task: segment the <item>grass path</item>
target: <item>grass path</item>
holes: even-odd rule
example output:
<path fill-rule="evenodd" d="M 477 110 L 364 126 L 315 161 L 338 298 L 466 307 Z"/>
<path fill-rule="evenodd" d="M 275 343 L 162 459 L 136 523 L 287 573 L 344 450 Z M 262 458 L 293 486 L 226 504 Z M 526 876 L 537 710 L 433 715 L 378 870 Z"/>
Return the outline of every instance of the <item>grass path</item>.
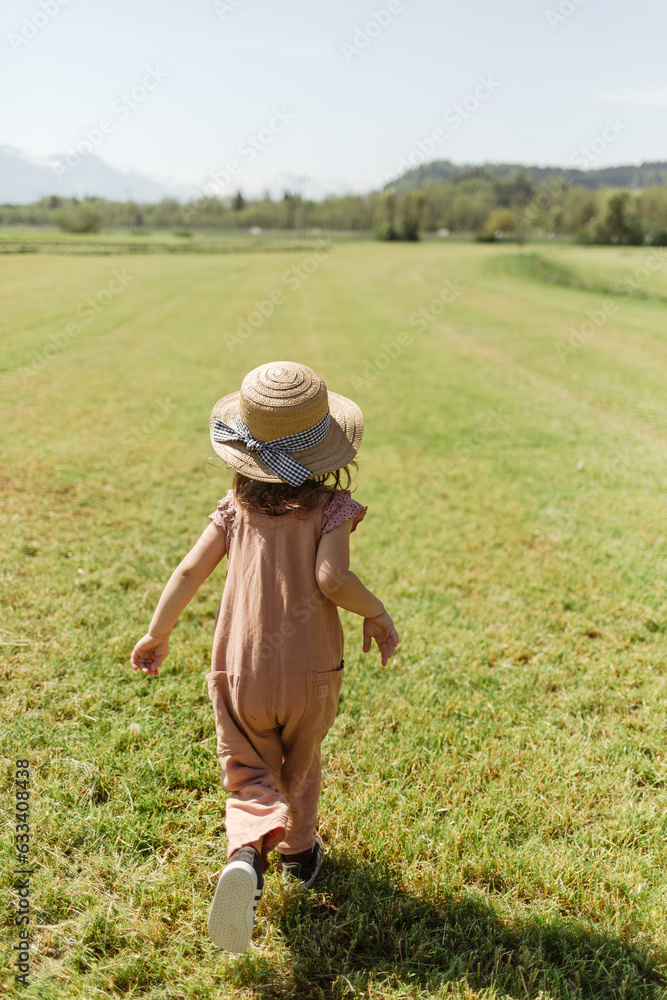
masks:
<path fill-rule="evenodd" d="M 608 293 L 551 283 L 525 266 L 517 247 L 466 244 L 399 246 L 339 243 L 320 261 L 308 250 L 230 255 L 6 256 L 1 259 L 0 309 L 6 326 L 0 359 L 3 411 L 3 771 L 10 796 L 16 756 L 32 761 L 34 957 L 28 997 L 262 998 L 408 997 L 657 999 L 666 995 L 666 623 L 667 349 L 664 302 L 617 295 L 617 309 L 596 323 Z M 224 852 L 222 805 L 205 677 L 224 566 L 207 581 L 178 624 L 162 677 L 153 683 L 133 675 L 127 659 L 173 566 L 196 538 L 232 478 L 211 457 L 207 431 L 210 406 L 256 364 L 285 356 L 320 369 L 331 388 L 357 398 L 367 420 L 357 488 L 370 513 L 355 536 L 354 565 L 396 615 L 403 644 L 386 670 L 360 652 L 359 621 L 346 613 L 346 681 L 336 724 L 327 740 L 320 829 L 329 849 L 321 885 L 311 899 L 299 899 L 270 874 L 251 951 L 239 960 L 217 953 L 205 935 L 206 913 Z M 603 286 L 635 273 L 649 251 L 543 246 L 540 257 Z M 231 349 L 225 340 L 278 290 L 283 300 Z M 650 276 L 656 295 L 667 288 L 666 267 Z"/>

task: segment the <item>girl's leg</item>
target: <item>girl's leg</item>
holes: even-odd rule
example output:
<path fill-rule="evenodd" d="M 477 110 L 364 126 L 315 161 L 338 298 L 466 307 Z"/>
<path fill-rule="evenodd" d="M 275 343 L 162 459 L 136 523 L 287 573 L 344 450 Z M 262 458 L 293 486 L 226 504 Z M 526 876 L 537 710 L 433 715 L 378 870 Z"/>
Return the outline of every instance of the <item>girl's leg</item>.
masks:
<path fill-rule="evenodd" d="M 281 854 L 288 855 L 301 854 L 312 849 L 316 840 L 319 797 L 321 788 L 321 749 L 319 744 L 312 753 L 310 765 L 303 780 L 298 784 L 288 782 L 284 787 L 289 808 L 285 833 L 277 847 Z M 289 756 L 284 763 L 289 764 Z"/>
<path fill-rule="evenodd" d="M 267 833 L 267 835 L 257 840 L 252 843 L 244 844 L 243 847 L 249 847 L 255 850 L 260 857 L 262 872 L 264 875 L 270 866 L 268 855 L 271 849 L 268 844 L 275 844 L 279 837 L 284 836 L 284 828 L 278 828 Z"/>
<path fill-rule="evenodd" d="M 277 729 L 254 731 L 252 724 L 238 708 L 238 676 L 221 671 L 209 674 L 209 690 L 214 710 L 223 788 L 230 793 L 226 806 L 226 829 L 228 840 L 228 857 L 244 845 L 259 843 L 264 861 L 284 834 L 288 813 L 288 805 L 280 784 L 280 772 L 283 750 Z"/>
<path fill-rule="evenodd" d="M 292 795 L 288 793 L 289 811 L 285 836 L 279 846 L 282 862 L 283 877 L 295 880 L 301 889 L 308 890 L 312 888 L 319 874 L 322 864 L 324 847 L 321 839 L 317 834 L 318 807 L 321 784 L 321 756 L 319 745 L 314 754 L 306 779 Z"/>
<path fill-rule="evenodd" d="M 318 805 L 321 787 L 321 743 L 335 720 L 343 673 L 343 660 L 335 670 L 309 672 L 303 679 L 306 690 L 306 710 L 290 718 L 283 729 L 282 737 L 285 753 L 281 774 L 281 782 L 289 807 L 285 837 L 277 846 L 282 855 L 296 855 L 313 848 L 316 840 Z"/>
<path fill-rule="evenodd" d="M 271 851 L 284 834 L 289 808 L 282 791 L 275 787 L 270 771 L 247 767 L 245 763 L 239 763 L 238 755 L 225 755 L 221 760 L 223 789 L 231 793 L 226 802 L 226 828 L 229 856 L 241 846 L 258 842 L 265 851 Z"/>

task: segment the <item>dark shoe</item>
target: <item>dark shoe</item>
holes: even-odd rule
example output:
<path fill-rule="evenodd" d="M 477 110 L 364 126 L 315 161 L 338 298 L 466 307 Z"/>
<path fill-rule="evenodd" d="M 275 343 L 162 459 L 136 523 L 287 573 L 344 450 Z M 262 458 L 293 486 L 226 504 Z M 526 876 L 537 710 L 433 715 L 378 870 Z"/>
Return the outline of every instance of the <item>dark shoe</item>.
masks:
<path fill-rule="evenodd" d="M 316 834 L 316 842 L 312 852 L 310 861 L 305 864 L 289 859 L 295 857 L 281 854 L 283 878 L 285 882 L 296 881 L 300 889 L 305 890 L 311 889 L 320 871 L 322 865 L 324 846 L 320 837 Z"/>
<path fill-rule="evenodd" d="M 216 946 L 228 952 L 241 953 L 246 950 L 252 937 L 255 912 L 262 894 L 263 884 L 260 855 L 253 847 L 242 847 L 234 853 L 220 876 L 208 917 L 207 926 L 210 937 Z"/>

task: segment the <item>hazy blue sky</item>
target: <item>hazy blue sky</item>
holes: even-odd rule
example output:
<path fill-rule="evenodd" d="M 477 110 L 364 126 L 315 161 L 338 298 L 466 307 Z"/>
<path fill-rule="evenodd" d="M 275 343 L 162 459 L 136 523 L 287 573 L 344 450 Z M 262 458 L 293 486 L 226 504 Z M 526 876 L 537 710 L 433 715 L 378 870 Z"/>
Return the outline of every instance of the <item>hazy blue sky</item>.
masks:
<path fill-rule="evenodd" d="M 448 158 L 456 162 L 511 161 L 544 164 L 599 166 L 667 159 L 667 79 L 664 73 L 667 7 L 663 0 L 424 0 L 281 0 L 5 0 L 0 13 L 2 100 L 0 142 L 36 154 L 55 154 L 73 146 L 104 119 L 108 121 L 95 152 L 115 167 L 130 168 L 201 188 L 216 172 L 224 182 L 231 161 L 238 165 L 228 184 L 254 194 L 276 178 L 305 175 L 307 192 L 320 193 L 322 188 L 369 190 L 397 173 L 405 160 Z"/>

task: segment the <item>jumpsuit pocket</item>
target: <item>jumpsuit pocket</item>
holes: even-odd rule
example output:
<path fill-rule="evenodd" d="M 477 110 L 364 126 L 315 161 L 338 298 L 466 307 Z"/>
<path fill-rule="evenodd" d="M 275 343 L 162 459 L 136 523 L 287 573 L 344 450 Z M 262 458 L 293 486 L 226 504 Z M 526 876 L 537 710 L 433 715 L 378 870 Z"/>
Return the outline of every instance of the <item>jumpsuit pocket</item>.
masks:
<path fill-rule="evenodd" d="M 217 751 L 219 756 L 242 747 L 246 741 L 245 737 L 241 730 L 238 709 L 238 675 L 229 673 L 225 671 L 215 671 L 207 675 L 209 694 L 213 709 L 217 740 Z"/>
<path fill-rule="evenodd" d="M 306 674 L 307 692 L 307 703 L 304 721 L 309 732 L 316 740 L 324 737 L 335 721 L 343 677 L 344 662 L 342 659 L 340 664 L 336 669 L 328 671 L 313 671 Z"/>

